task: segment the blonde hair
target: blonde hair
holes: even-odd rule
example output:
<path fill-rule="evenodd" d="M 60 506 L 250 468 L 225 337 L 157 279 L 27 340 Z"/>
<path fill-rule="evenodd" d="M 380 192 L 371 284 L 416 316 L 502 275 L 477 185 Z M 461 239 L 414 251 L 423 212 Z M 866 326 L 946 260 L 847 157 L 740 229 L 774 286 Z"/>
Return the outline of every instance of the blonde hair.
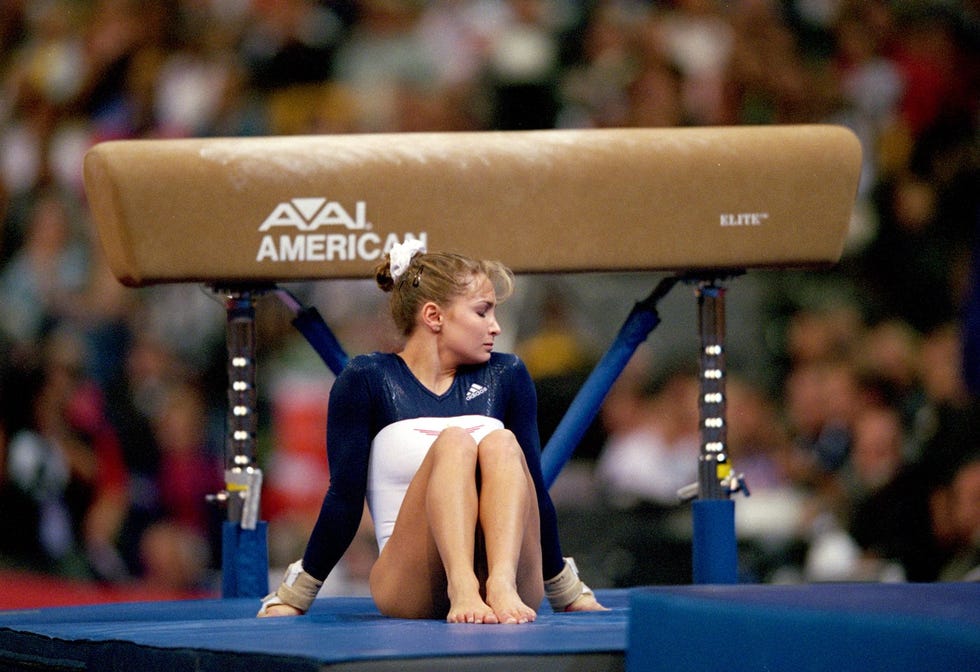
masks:
<path fill-rule="evenodd" d="M 484 276 L 493 284 L 498 303 L 503 301 L 514 292 L 514 276 L 512 271 L 498 260 L 476 260 L 460 254 L 444 252 L 416 254 L 405 271 L 396 281 L 391 275 L 390 260 L 387 255 L 384 261 L 376 269 L 376 282 L 382 290 L 391 294 L 389 301 L 391 315 L 396 327 L 403 336 L 408 336 L 415 328 L 417 314 L 425 303 L 431 301 L 441 306 L 446 306 L 453 300 L 467 292 L 474 278 Z"/>

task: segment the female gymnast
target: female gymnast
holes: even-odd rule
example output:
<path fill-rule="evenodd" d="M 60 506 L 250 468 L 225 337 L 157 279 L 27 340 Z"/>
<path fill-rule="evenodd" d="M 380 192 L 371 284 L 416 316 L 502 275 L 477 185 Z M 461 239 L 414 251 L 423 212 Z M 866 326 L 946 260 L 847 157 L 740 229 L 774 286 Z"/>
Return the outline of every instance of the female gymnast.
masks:
<path fill-rule="evenodd" d="M 324 580 L 350 545 L 359 525 L 366 496 L 380 550 L 369 577 L 370 593 L 381 614 L 403 618 L 440 618 L 459 623 L 527 623 L 535 620 L 537 607 L 546 596 L 555 611 L 603 610 L 592 592 L 579 578 L 573 561 L 561 554 L 555 509 L 542 479 L 534 386 L 525 367 L 516 356 L 493 352 L 494 339 L 500 332 L 494 308 L 513 291 L 514 274 L 499 262 L 477 261 L 451 253 L 427 253 L 418 240 L 396 245 L 377 269 L 377 282 L 390 296 L 391 316 L 406 338 L 401 352 L 361 355 L 353 358 L 335 381 L 329 398 L 327 436 L 331 481 L 303 558 L 291 564 L 277 590 L 265 598 L 258 616 L 300 615 L 308 610 Z"/>

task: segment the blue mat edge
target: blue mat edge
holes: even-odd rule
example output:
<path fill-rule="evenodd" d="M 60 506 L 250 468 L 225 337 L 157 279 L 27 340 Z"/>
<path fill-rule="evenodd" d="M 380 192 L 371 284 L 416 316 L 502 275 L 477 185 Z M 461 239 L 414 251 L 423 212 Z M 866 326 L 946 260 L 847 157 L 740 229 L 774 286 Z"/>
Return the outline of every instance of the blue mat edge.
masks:
<path fill-rule="evenodd" d="M 666 668 L 674 672 L 693 672 L 725 665 L 745 670 L 784 670 L 823 672 L 830 669 L 842 672 L 911 672 L 933 670 L 980 670 L 980 584 L 817 584 L 790 586 L 757 586 L 749 590 L 734 586 L 697 586 L 638 589 L 631 596 L 631 617 L 626 655 L 626 672 L 649 672 Z M 654 623 L 661 623 L 669 615 L 668 627 L 649 627 Z"/>

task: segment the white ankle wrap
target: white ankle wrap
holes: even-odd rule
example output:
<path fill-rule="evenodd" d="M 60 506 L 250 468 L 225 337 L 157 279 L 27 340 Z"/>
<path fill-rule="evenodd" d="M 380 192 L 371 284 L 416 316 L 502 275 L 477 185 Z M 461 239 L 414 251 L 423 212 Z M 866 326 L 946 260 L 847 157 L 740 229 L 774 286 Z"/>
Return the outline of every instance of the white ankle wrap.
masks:
<path fill-rule="evenodd" d="M 566 556 L 564 566 L 561 572 L 553 578 L 545 581 L 545 595 L 554 611 L 559 612 L 564 610 L 583 594 L 593 594 L 592 590 L 579 578 L 578 571 L 573 558 Z"/>

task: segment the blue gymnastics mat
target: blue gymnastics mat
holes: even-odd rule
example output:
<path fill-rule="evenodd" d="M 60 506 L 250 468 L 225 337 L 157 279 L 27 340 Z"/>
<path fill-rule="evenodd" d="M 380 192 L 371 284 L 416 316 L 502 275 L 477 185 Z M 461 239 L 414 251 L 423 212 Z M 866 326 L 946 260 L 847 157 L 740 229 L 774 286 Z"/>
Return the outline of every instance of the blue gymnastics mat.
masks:
<path fill-rule="evenodd" d="M 622 670 L 628 615 L 628 590 L 596 591 L 609 612 L 556 615 L 543 605 L 534 624 L 481 626 L 430 621 L 391 619 L 379 615 L 369 598 L 331 597 L 318 599 L 305 617 L 255 619 L 257 599 L 221 599 L 194 601 L 136 603 L 0 612 L 0 669 L 69 670 L 122 670 L 140 672 L 224 671 L 376 670 Z"/>

